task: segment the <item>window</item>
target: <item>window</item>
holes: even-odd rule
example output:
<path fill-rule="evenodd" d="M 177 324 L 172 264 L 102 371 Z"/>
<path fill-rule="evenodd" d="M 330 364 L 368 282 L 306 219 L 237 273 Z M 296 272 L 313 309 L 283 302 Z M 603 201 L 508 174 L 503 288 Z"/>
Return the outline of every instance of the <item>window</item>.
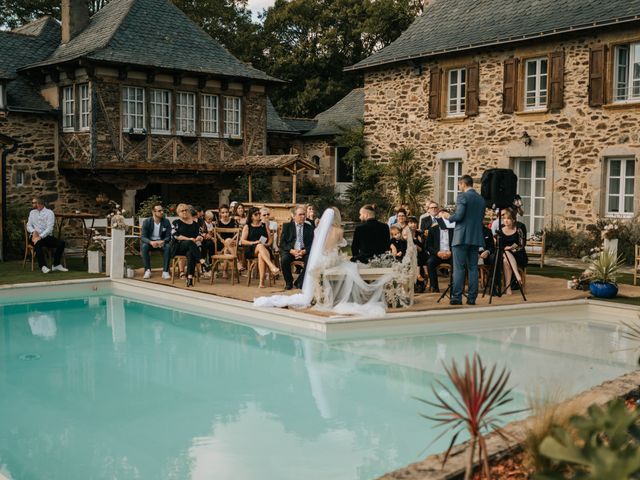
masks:
<path fill-rule="evenodd" d="M 195 103 L 196 97 L 195 93 L 187 92 L 178 92 L 176 98 L 176 128 L 177 134 L 186 135 L 195 135 L 196 110 Z"/>
<path fill-rule="evenodd" d="M 203 94 L 201 97 L 202 101 L 201 108 L 201 131 L 203 135 L 217 136 L 219 132 L 218 125 L 218 97 L 214 95 Z"/>
<path fill-rule="evenodd" d="M 544 109 L 547 105 L 547 74 L 548 62 L 547 58 L 538 58 L 525 61 L 525 89 L 524 106 L 526 110 Z"/>
<path fill-rule="evenodd" d="M 90 96 L 89 84 L 85 83 L 78 86 L 79 90 L 79 103 L 80 109 L 79 114 L 80 126 L 80 130 L 85 131 L 90 130 L 90 111 L 91 107 Z"/>
<path fill-rule="evenodd" d="M 632 216 L 634 211 L 634 191 L 635 169 L 635 159 L 630 159 L 610 158 L 607 162 L 607 175 L 606 208 L 607 215 L 617 216 Z"/>
<path fill-rule="evenodd" d="M 448 111 L 447 109 L 448 116 L 456 116 L 465 114 L 466 88 L 466 68 L 462 68 L 448 71 Z"/>
<path fill-rule="evenodd" d="M 546 178 L 545 174 L 546 162 L 544 158 L 523 158 L 516 160 L 516 170 L 518 178 L 518 192 L 522 199 L 524 214 L 522 221 L 527 228 L 527 232 L 531 234 L 542 231 L 544 227 L 545 189 Z"/>
<path fill-rule="evenodd" d="M 318 155 L 314 155 L 311 160 L 317 167 L 314 171 L 314 176 L 319 176 L 320 174 L 320 158 Z"/>
<path fill-rule="evenodd" d="M 15 181 L 15 186 L 20 187 L 25 185 L 26 183 L 26 170 L 24 169 L 18 169 L 16 170 Z"/>
<path fill-rule="evenodd" d="M 162 133 L 166 134 L 171 132 L 171 93 L 167 90 L 152 89 L 150 92 L 150 128 L 152 133 Z"/>
<path fill-rule="evenodd" d="M 74 107 L 74 86 L 68 86 L 63 88 L 62 92 L 63 124 L 63 131 L 73 131 L 75 122 L 74 121 L 75 114 Z"/>
<path fill-rule="evenodd" d="M 225 137 L 241 136 L 241 99 L 238 97 L 224 97 L 224 131 Z"/>
<path fill-rule="evenodd" d="M 345 147 L 338 147 L 335 149 L 336 173 L 336 183 L 352 183 L 353 181 L 354 166 L 346 162 L 344 158 L 349 149 Z"/>
<path fill-rule="evenodd" d="M 141 87 L 124 87 L 122 91 L 122 120 L 123 130 L 129 132 L 132 130 L 135 132 L 142 132 L 145 125 L 145 108 L 144 104 L 145 100 L 144 89 Z"/>
<path fill-rule="evenodd" d="M 458 182 L 461 175 L 462 164 L 462 160 L 448 160 L 444 162 L 445 185 L 444 192 L 444 205 L 455 205 L 458 193 Z"/>
<path fill-rule="evenodd" d="M 615 47 L 614 86 L 614 100 L 619 102 L 640 100 L 640 43 L 624 45 Z"/>
<path fill-rule="evenodd" d="M 6 101 L 5 97 L 6 87 L 4 83 L 0 82 L 0 110 L 4 110 L 6 107 Z"/>

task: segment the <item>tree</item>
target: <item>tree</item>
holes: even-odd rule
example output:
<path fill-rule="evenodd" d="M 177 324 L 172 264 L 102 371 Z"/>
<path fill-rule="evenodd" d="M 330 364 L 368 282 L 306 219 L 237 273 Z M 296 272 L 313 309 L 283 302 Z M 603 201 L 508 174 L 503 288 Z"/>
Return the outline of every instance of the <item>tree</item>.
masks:
<path fill-rule="evenodd" d="M 60 18 L 60 0 L 0 0 L 0 29 L 7 28 L 12 29 L 18 27 L 43 16 L 47 15 Z M 94 13 L 104 6 L 110 0 L 89 0 L 90 11 Z"/>
<path fill-rule="evenodd" d="M 404 147 L 396 151 L 392 152 L 389 163 L 386 170 L 386 179 L 393 189 L 396 197 L 397 204 L 408 204 L 412 212 L 416 212 L 420 211 L 420 205 L 423 201 L 431 192 L 431 178 L 421 174 L 421 165 L 416 159 L 414 150 L 408 147 Z"/>

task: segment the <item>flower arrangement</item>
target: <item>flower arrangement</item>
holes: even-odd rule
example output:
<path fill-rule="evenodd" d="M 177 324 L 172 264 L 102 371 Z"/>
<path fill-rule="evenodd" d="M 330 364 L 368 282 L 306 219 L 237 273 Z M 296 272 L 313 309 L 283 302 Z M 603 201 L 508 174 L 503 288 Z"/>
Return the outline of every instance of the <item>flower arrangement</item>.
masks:
<path fill-rule="evenodd" d="M 364 265 L 365 264 L 359 264 L 360 267 L 367 268 L 388 268 L 393 267 L 397 262 L 393 256 L 390 252 L 386 252 L 375 256 L 370 259 L 368 264 Z"/>
<path fill-rule="evenodd" d="M 120 230 L 125 230 L 127 226 L 123 215 L 126 213 L 126 210 L 121 208 L 119 204 L 112 200 L 109 202 L 112 207 L 112 211 L 107 217 L 112 228 Z"/>
<path fill-rule="evenodd" d="M 578 276 L 572 276 L 571 281 L 571 288 L 577 290 L 581 290 L 585 291 L 589 290 L 589 285 L 593 279 L 593 273 L 589 268 L 584 271 Z"/>
<path fill-rule="evenodd" d="M 617 220 L 614 220 L 605 224 L 601 231 L 601 238 L 604 240 L 612 240 L 620 238 L 621 231 L 623 227 Z"/>

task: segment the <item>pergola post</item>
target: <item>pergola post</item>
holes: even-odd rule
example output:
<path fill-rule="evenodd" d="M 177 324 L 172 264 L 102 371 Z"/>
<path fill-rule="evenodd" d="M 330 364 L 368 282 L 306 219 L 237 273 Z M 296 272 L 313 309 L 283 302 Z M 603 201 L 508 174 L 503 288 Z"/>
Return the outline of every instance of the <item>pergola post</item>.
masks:
<path fill-rule="evenodd" d="M 294 164 L 293 168 L 292 181 L 293 182 L 292 189 L 292 201 L 294 205 L 297 204 L 297 190 L 296 192 L 297 186 L 297 164 Z"/>
<path fill-rule="evenodd" d="M 253 174 L 249 173 L 248 178 L 248 202 L 251 203 L 252 203 L 252 175 Z"/>

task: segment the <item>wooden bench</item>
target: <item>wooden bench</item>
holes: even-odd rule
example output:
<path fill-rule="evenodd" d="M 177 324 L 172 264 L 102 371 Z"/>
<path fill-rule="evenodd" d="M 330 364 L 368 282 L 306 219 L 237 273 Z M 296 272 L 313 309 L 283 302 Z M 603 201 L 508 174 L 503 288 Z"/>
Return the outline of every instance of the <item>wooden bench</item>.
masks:
<path fill-rule="evenodd" d="M 525 248 L 529 262 L 530 263 L 539 263 L 541 269 L 544 265 L 546 242 L 546 231 L 542 235 L 540 240 L 527 240 Z"/>

